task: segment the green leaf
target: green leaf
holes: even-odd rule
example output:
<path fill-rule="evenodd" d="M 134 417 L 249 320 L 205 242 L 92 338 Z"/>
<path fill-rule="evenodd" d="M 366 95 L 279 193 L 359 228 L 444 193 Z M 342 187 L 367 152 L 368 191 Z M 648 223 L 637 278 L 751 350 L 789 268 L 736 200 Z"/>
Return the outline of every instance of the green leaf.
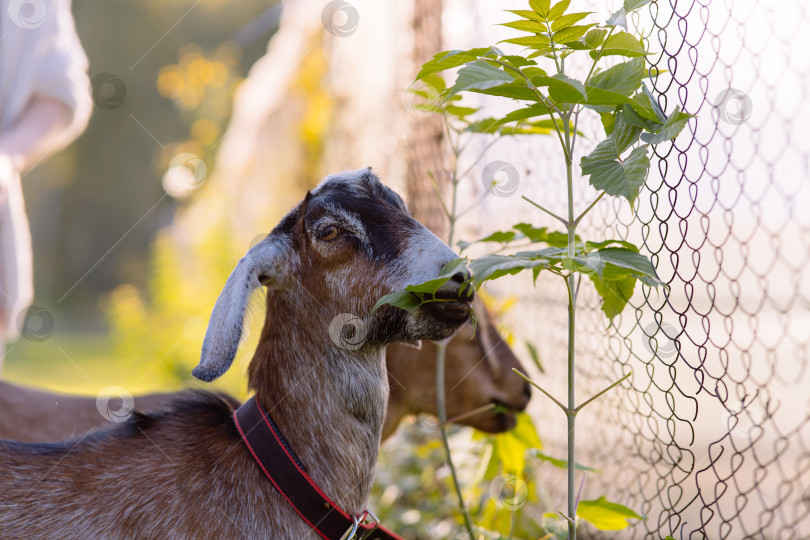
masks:
<path fill-rule="evenodd" d="M 542 443 L 528 414 L 519 412 L 516 416 L 516 426 L 511 430 L 492 437 L 495 453 L 499 458 L 502 471 L 511 474 L 522 475 L 525 468 L 525 456 L 528 449 L 542 448 Z"/>
<path fill-rule="evenodd" d="M 652 2 L 652 0 L 624 0 L 624 10 L 628 13 L 636 10 Z"/>
<path fill-rule="evenodd" d="M 550 38 L 546 35 L 535 35 L 533 36 L 526 36 L 515 38 L 506 39 L 499 42 L 500 43 L 510 43 L 530 48 L 542 49 L 546 49 L 550 47 Z"/>
<path fill-rule="evenodd" d="M 583 38 L 583 42 L 586 47 L 590 49 L 595 49 L 600 46 L 603 42 L 608 32 L 606 29 L 595 28 L 588 31 Z"/>
<path fill-rule="evenodd" d="M 600 117 L 607 136 L 609 136 L 613 131 L 615 123 L 615 118 L 614 114 L 608 113 L 600 113 Z"/>
<path fill-rule="evenodd" d="M 688 121 L 693 116 L 682 112 L 676 107 L 673 113 L 669 115 L 662 127 L 655 134 L 646 133 L 641 135 L 641 139 L 648 144 L 657 144 L 665 141 L 674 139 L 681 131 Z"/>
<path fill-rule="evenodd" d="M 463 107 L 452 105 L 448 105 L 443 108 L 446 112 L 461 119 L 469 115 L 477 112 L 480 108 L 468 107 Z"/>
<path fill-rule="evenodd" d="M 558 19 L 562 16 L 568 8 L 571 0 L 561 0 L 552 7 L 549 10 L 547 18 L 550 21 L 554 21 Z"/>
<path fill-rule="evenodd" d="M 621 113 L 614 114 L 615 120 L 612 132 L 605 140 L 601 141 L 589 155 L 582 158 L 582 164 L 588 164 L 595 161 L 608 160 L 618 160 L 625 151 L 638 140 L 642 129 L 626 123 Z"/>
<path fill-rule="evenodd" d="M 580 13 L 574 13 L 562 16 L 554 21 L 551 26 L 551 31 L 555 32 L 562 29 L 567 28 L 573 25 L 593 12 L 582 12 Z"/>
<path fill-rule="evenodd" d="M 449 97 L 462 91 L 469 90 L 485 90 L 514 81 L 514 77 L 506 73 L 501 69 L 481 60 L 478 60 L 467 63 L 464 67 L 459 70 L 455 83 L 449 92 Z"/>
<path fill-rule="evenodd" d="M 627 29 L 626 12 L 625 8 L 621 8 L 611 15 L 606 22 L 606 26 L 620 26 Z"/>
<path fill-rule="evenodd" d="M 593 282 L 597 292 L 603 300 L 601 309 L 606 316 L 611 319 L 622 312 L 632 296 L 636 281 L 636 276 L 631 276 L 618 280 L 606 280 L 600 279 L 595 273 L 589 276 Z"/>
<path fill-rule="evenodd" d="M 545 242 L 548 236 L 547 231 L 547 227 L 543 227 L 537 228 L 528 223 L 519 223 L 513 226 L 513 228 L 521 233 L 532 242 Z"/>
<path fill-rule="evenodd" d="M 662 283 L 659 279 L 651 262 L 647 257 L 633 250 L 622 247 L 608 247 L 588 254 L 599 258 L 601 264 L 603 280 L 621 280 L 628 276 L 633 276 L 649 286 L 656 287 Z"/>
<path fill-rule="evenodd" d="M 530 60 L 518 55 L 501 55 L 499 60 L 508 64 L 516 68 L 519 68 L 529 66 L 536 66 L 536 62 Z M 540 71 L 544 71 L 539 68 L 534 69 L 540 69 Z"/>
<path fill-rule="evenodd" d="M 470 262 L 470 267 L 472 271 L 474 283 L 477 289 L 486 281 L 499 278 L 505 275 L 514 275 L 528 268 L 549 268 L 549 261 L 544 259 L 539 259 L 531 260 L 513 255 L 508 255 L 490 254 L 474 260 Z"/>
<path fill-rule="evenodd" d="M 486 237 L 470 242 L 461 241 L 457 242 L 460 252 L 477 243 L 494 242 L 505 244 L 510 242 L 515 239 L 516 235 L 515 231 L 496 231 Z"/>
<path fill-rule="evenodd" d="M 536 348 L 533 344 L 528 341 L 525 342 L 528 351 L 535 365 L 540 372 L 544 374 L 545 370 L 540 359 L 539 354 Z"/>
<path fill-rule="evenodd" d="M 577 517 L 581 518 L 600 530 L 622 530 L 630 525 L 629 519 L 644 519 L 630 509 L 620 504 L 607 501 L 605 497 L 602 496 L 595 500 L 584 500 L 580 501 L 577 507 Z"/>
<path fill-rule="evenodd" d="M 505 11 L 510 12 L 523 18 L 528 20 L 541 21 L 541 17 L 533 11 L 529 10 L 507 10 Z"/>
<path fill-rule="evenodd" d="M 532 10 L 540 16 L 544 20 L 548 17 L 550 6 L 550 0 L 529 0 L 529 4 Z"/>
<path fill-rule="evenodd" d="M 612 239 L 599 242 L 586 241 L 584 245 L 586 250 L 590 251 L 598 249 L 603 249 L 609 247 L 617 247 L 616 245 L 617 243 L 619 247 L 623 247 L 637 253 L 639 252 L 639 248 L 633 244 L 627 241 L 623 240 Z"/>
<path fill-rule="evenodd" d="M 540 460 L 549 463 L 556 468 L 565 469 L 569 468 L 567 460 L 555 458 L 535 449 L 530 450 L 530 454 Z M 594 468 L 575 463 L 575 469 L 582 471 L 599 473 L 602 472 Z"/>
<path fill-rule="evenodd" d="M 653 104 L 645 93 L 639 93 L 632 96 L 632 103 L 629 104 L 635 112 L 643 118 L 657 124 L 661 124 L 666 120 L 666 116 L 662 113 L 660 118 L 656 109 L 661 110 L 657 103 Z M 644 89 L 643 82 L 642 84 L 642 89 Z"/>
<path fill-rule="evenodd" d="M 639 115 L 633 105 L 624 105 L 621 110 L 623 119 L 627 124 L 641 128 L 650 131 L 657 131 L 661 126 L 661 124 L 648 118 L 648 117 Z M 650 108 L 649 113 L 653 116 L 655 116 Z M 608 115 L 612 117 L 614 115 Z"/>
<path fill-rule="evenodd" d="M 391 293 L 380 298 L 372 309 L 372 313 L 382 306 L 386 304 L 390 305 L 411 311 L 417 308 L 425 301 L 427 297 L 431 297 L 436 291 L 450 279 L 459 272 L 460 269 L 466 267 L 467 261 L 465 258 L 457 258 L 445 264 L 437 277 L 418 284 L 409 285 L 402 290 Z"/>
<path fill-rule="evenodd" d="M 419 307 L 422 303 L 422 298 L 415 294 L 404 290 L 388 294 L 379 299 L 378 301 L 372 309 L 372 313 L 382 306 L 387 304 L 396 307 L 411 311 Z"/>
<path fill-rule="evenodd" d="M 590 24 L 586 25 L 580 25 L 564 28 L 554 33 L 552 38 L 555 43 L 566 43 L 575 41 L 581 39 L 594 24 Z"/>
<path fill-rule="evenodd" d="M 485 118 L 478 121 L 470 123 L 464 130 L 468 132 L 479 133 L 496 133 L 500 125 L 500 119 L 492 118 Z"/>
<path fill-rule="evenodd" d="M 486 47 L 482 48 L 476 48 L 468 50 L 453 50 L 441 52 L 435 55 L 432 60 L 424 63 L 420 71 L 417 75 L 416 80 L 421 79 L 426 76 L 459 66 L 491 53 L 491 47 Z"/>
<path fill-rule="evenodd" d="M 629 57 L 640 57 L 649 54 L 644 48 L 641 42 L 632 35 L 626 32 L 619 32 L 610 36 L 603 45 L 601 51 L 601 56 L 619 55 Z M 598 55 L 598 51 L 591 51 L 590 56 L 595 59 Z"/>
<path fill-rule="evenodd" d="M 545 120 L 541 121 L 524 123 L 514 126 L 503 126 L 498 129 L 498 132 L 502 135 L 506 136 L 525 135 L 545 135 L 549 134 L 555 129 L 556 119 L 554 120 Z"/>
<path fill-rule="evenodd" d="M 544 116 L 550 114 L 550 112 L 545 105 L 537 103 L 539 104 L 533 104 L 527 107 L 515 110 L 508 113 L 499 122 L 503 124 L 514 121 L 518 121 L 539 116 Z"/>
<path fill-rule="evenodd" d="M 634 58 L 632 60 L 618 64 L 606 70 L 593 75 L 588 82 L 589 86 L 600 88 L 604 90 L 621 94 L 628 97 L 641 86 L 641 82 L 646 72 L 643 58 Z"/>
<path fill-rule="evenodd" d="M 649 107 L 653 109 L 656 115 L 656 120 L 661 123 L 666 122 L 667 116 L 658 104 L 657 100 L 650 90 L 647 88 L 646 84 L 643 84 L 642 87 L 643 92 L 647 99 L 644 103 L 649 103 Z M 643 115 L 642 111 L 637 111 L 638 113 Z M 642 96 L 638 96 L 640 100 Z"/>
<path fill-rule="evenodd" d="M 549 267 L 553 264 L 559 263 L 567 254 L 567 247 L 556 247 L 552 246 L 536 250 L 526 251 L 522 251 L 515 254 L 516 257 L 527 260 L 542 260 L 550 263 Z"/>
<path fill-rule="evenodd" d="M 538 449 L 543 447 L 543 444 L 532 421 L 530 416 L 524 412 L 516 413 L 516 426 L 510 431 L 511 435 L 521 442 L 526 449 Z"/>
<path fill-rule="evenodd" d="M 546 24 L 541 22 L 530 20 L 519 20 L 506 23 L 500 23 L 501 26 L 505 26 L 514 29 L 538 34 L 548 31 Z"/>
<path fill-rule="evenodd" d="M 582 158 L 581 163 L 582 172 L 584 176 L 590 175 L 589 183 L 598 190 L 603 190 L 610 195 L 625 197 L 632 205 L 646 179 L 650 163 L 647 154 L 648 146 L 644 145 L 633 150 L 629 156 L 623 160 L 600 160 L 586 161 L 587 158 Z"/>
<path fill-rule="evenodd" d="M 597 87 L 587 86 L 586 89 L 588 96 L 588 98 L 585 103 L 592 106 L 607 106 L 607 110 L 599 112 L 612 112 L 615 108 L 624 104 L 632 103 L 631 99 L 620 93 L 606 90 Z"/>
<path fill-rule="evenodd" d="M 532 83 L 537 87 L 549 86 L 549 94 L 553 99 L 559 103 L 580 103 L 587 99 L 587 91 L 582 83 L 563 74 L 556 74 L 551 77 L 538 76 L 532 78 Z"/>
<path fill-rule="evenodd" d="M 473 92 L 489 95 L 505 97 L 513 99 L 522 100 L 533 101 L 537 102 L 539 99 L 532 89 L 521 83 L 514 83 L 514 82 L 486 89 L 472 89 Z"/>

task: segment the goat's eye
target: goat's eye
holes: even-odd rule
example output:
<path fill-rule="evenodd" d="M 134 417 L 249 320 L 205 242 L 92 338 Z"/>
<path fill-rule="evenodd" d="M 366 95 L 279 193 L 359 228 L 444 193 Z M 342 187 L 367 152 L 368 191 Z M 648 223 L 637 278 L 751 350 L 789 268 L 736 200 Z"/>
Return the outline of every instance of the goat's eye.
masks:
<path fill-rule="evenodd" d="M 338 236 L 340 231 L 338 227 L 334 226 L 328 226 L 318 232 L 318 239 L 324 241 L 329 241 L 334 239 Z"/>

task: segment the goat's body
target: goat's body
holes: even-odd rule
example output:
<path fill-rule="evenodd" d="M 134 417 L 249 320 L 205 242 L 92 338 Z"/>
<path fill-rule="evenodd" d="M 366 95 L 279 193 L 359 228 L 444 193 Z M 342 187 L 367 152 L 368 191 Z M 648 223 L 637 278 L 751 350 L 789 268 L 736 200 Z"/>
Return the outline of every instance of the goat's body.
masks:
<path fill-rule="evenodd" d="M 91 397 L 57 394 L 0 381 L 0 439 L 11 439 L 24 442 L 60 441 L 84 435 L 90 430 L 112 423 L 101 415 L 97 407 L 97 400 Z M 137 397 L 136 410 L 154 412 L 170 402 L 175 394 L 156 393 Z"/>
<path fill-rule="evenodd" d="M 252 291 L 262 284 L 268 287 L 266 321 L 249 369 L 249 385 L 322 491 L 347 514 L 361 515 L 371 488 L 388 397 L 384 349 L 390 342 L 448 338 L 468 318 L 472 291 L 461 292 L 467 275 L 456 275 L 436 292 L 456 301 L 407 312 L 387 305 L 372 313 L 376 299 L 411 284 L 434 278 L 457 255 L 409 216 L 403 201 L 366 169 L 328 178 L 282 221 L 266 239 L 252 247 L 231 273 L 212 312 L 195 376 L 209 382 L 229 369 L 241 339 L 246 306 Z M 135 416 L 123 424 L 64 443 L 44 445 L 0 442 L 0 538 L 242 538 L 305 539 L 318 537 L 273 488 L 240 439 L 231 416 L 234 403 L 209 395 L 178 402 L 161 414 Z M 358 322 L 346 329 L 341 322 L 347 313 Z"/>
<path fill-rule="evenodd" d="M 175 402 L 171 408 L 151 416 L 137 414 L 125 423 L 68 442 L 39 444 L 0 441 L 0 538 L 103 538 L 107 539 L 156 538 L 318 538 L 274 489 L 245 448 L 231 419 L 232 409 L 238 405 L 213 394 L 198 393 Z"/>

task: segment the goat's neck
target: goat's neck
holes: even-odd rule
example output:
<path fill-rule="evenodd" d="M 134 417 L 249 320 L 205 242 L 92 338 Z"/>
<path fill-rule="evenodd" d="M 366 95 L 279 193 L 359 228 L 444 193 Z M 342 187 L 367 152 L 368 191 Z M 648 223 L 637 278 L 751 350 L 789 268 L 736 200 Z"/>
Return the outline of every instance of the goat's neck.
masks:
<path fill-rule="evenodd" d="M 346 512 L 357 514 L 362 513 L 371 488 L 388 397 L 388 385 L 385 367 L 383 346 L 365 346 L 355 352 L 339 348 L 332 341 L 327 331 L 329 321 L 307 321 L 303 326 L 290 314 L 295 312 L 284 308 L 270 310 L 260 341 L 250 366 L 250 385 L 314 480 L 328 496 Z"/>

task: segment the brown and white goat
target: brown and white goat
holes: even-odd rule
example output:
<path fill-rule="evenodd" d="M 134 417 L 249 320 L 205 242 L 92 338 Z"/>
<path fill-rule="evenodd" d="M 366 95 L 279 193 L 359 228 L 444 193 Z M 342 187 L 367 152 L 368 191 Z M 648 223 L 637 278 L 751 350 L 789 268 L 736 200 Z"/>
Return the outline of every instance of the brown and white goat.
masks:
<path fill-rule="evenodd" d="M 446 386 L 447 414 L 449 418 L 459 417 L 490 404 L 498 404 L 514 411 L 523 411 L 528 404 L 530 393 L 528 384 L 513 374 L 512 368 L 523 370 L 520 362 L 494 326 L 491 315 L 481 301 L 474 302 L 478 323 L 474 332 L 472 322 L 465 323 L 448 343 L 446 355 Z M 92 429 L 107 426 L 110 415 L 102 416 L 95 398 L 54 393 L 0 381 L 0 438 L 29 442 L 59 441 L 82 435 Z M 390 344 L 386 349 L 386 361 L 390 390 L 387 410 L 382 432 L 382 440 L 389 438 L 407 415 L 436 414 L 435 356 L 437 348 L 433 342 L 425 341 L 420 349 L 400 343 Z M 459 419 L 459 423 L 490 433 L 502 432 L 514 427 L 514 413 L 486 411 Z M 177 393 L 155 393 L 134 397 L 134 409 L 147 414 L 156 413 L 172 401 Z M 124 403 L 107 405 L 110 409 L 119 410 L 126 416 L 128 412 Z"/>
<path fill-rule="evenodd" d="M 380 296 L 437 276 L 442 266 L 457 255 L 410 216 L 400 197 L 384 186 L 368 169 L 328 177 L 288 214 L 266 239 L 250 249 L 231 274 L 211 314 L 196 377 L 209 382 L 229 369 L 241 337 L 246 305 L 254 288 L 267 286 L 266 320 L 249 371 L 249 383 L 315 481 L 334 502 L 349 514 L 361 514 L 371 486 L 388 395 L 384 356 L 386 343 L 448 338 L 469 316 L 469 298 L 425 305 L 410 313 L 387 305 L 371 314 L 371 308 Z M 205 392 L 173 402 L 171 409 L 151 416 L 137 414 L 123 424 L 65 443 L 0 442 L 0 538 L 35 537 L 85 538 L 317 538 L 271 485 L 244 446 L 232 420 L 233 401 Z M 467 275 L 458 274 L 439 290 L 439 295 L 458 299 Z M 361 324 L 336 332 L 332 321 L 346 313 L 358 315 Z"/>

